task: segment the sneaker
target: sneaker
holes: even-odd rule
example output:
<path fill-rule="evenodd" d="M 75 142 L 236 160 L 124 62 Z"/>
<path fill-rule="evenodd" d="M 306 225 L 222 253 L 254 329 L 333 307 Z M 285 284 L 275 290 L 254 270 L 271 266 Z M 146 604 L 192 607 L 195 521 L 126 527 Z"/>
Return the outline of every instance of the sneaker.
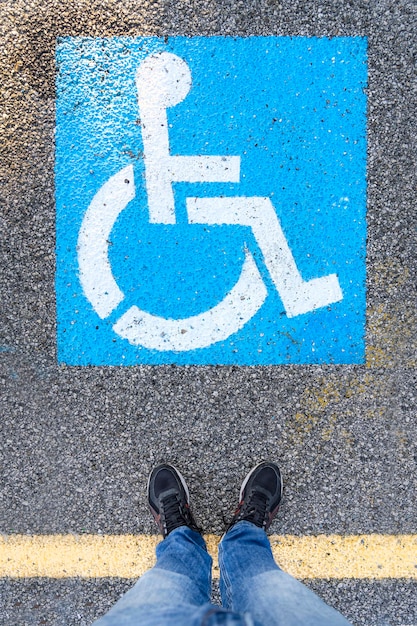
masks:
<path fill-rule="evenodd" d="M 239 497 L 240 501 L 232 520 L 227 529 L 228 530 L 239 521 L 248 521 L 267 531 L 278 511 L 282 496 L 282 477 L 279 468 L 275 463 L 269 462 L 262 462 L 249 472 L 242 484 Z"/>
<path fill-rule="evenodd" d="M 148 482 L 148 501 L 152 513 L 163 537 L 165 538 L 175 529 L 182 526 L 187 526 L 193 530 L 200 532 L 190 510 L 189 492 L 185 480 L 176 468 L 167 464 L 161 464 L 154 469 L 151 473 Z"/>

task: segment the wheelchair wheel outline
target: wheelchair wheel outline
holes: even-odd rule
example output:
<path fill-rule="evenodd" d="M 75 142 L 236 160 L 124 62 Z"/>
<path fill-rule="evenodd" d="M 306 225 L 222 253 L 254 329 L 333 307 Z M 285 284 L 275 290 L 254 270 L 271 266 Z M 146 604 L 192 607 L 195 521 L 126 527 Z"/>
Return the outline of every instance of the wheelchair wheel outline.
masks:
<path fill-rule="evenodd" d="M 113 326 L 114 332 L 134 345 L 160 351 L 186 351 L 206 347 L 226 339 L 241 329 L 259 311 L 267 296 L 267 290 L 250 251 L 245 251 L 245 258 L 240 276 L 235 285 L 217 305 L 200 314 L 180 319 L 165 318 L 148 313 L 135 306 L 130 307 Z M 119 215 L 135 197 L 134 175 L 133 166 L 129 165 L 110 178 L 96 193 L 84 216 L 79 233 L 77 249 L 80 281 L 85 295 L 100 318 L 105 319 L 115 310 L 124 299 L 124 295 L 118 286 L 113 276 L 108 256 L 109 237 L 112 229 Z"/>

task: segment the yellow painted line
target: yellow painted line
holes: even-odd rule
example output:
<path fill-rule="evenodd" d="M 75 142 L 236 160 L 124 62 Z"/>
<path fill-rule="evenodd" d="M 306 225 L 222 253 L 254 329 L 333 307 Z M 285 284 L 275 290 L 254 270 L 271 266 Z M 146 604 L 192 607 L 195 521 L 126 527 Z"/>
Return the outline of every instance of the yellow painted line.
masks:
<path fill-rule="evenodd" d="M 38 577 L 61 578 L 73 577 L 92 578 L 112 577 L 125 578 L 138 578 L 155 563 L 155 547 L 161 538 L 153 535 L 43 535 L 34 536 L 11 535 L 0 537 L 0 577 L 23 578 Z M 275 559 L 284 570 L 299 579 L 327 578 L 384 579 L 394 578 L 417 579 L 417 535 L 384 535 L 373 534 L 349 536 L 331 535 L 307 536 L 272 535 L 270 539 Z M 209 552 L 214 557 L 213 572 L 215 578 L 219 574 L 217 548 L 220 537 L 215 535 L 206 535 Z"/>

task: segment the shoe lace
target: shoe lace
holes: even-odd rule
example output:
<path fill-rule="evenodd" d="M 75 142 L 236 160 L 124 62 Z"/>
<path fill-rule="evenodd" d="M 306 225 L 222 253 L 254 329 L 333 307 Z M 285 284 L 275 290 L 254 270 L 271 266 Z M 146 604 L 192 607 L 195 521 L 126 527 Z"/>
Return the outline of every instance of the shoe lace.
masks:
<path fill-rule="evenodd" d="M 189 510 L 183 506 L 179 498 L 176 494 L 171 494 L 162 500 L 161 505 L 161 515 L 166 532 L 168 534 L 173 530 L 181 526 L 185 525 L 196 530 L 198 530 Z"/>
<path fill-rule="evenodd" d="M 179 499 L 177 495 L 173 494 L 163 499 L 161 503 L 161 507 L 162 519 L 167 533 L 184 524 L 185 520 L 184 512 Z"/>
<path fill-rule="evenodd" d="M 266 513 L 268 505 L 268 498 L 265 494 L 255 491 L 251 496 L 246 506 L 243 507 L 241 515 L 239 517 L 253 523 L 259 527 L 263 527 L 266 521 Z"/>

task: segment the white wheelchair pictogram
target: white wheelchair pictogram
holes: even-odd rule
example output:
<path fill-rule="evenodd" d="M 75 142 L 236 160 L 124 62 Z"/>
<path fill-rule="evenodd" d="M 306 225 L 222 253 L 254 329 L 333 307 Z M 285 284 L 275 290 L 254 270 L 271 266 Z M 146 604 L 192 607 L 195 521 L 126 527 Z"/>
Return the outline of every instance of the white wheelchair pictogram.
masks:
<path fill-rule="evenodd" d="M 240 182 L 240 156 L 182 156 L 170 154 L 167 117 L 166 109 L 183 101 L 189 92 L 192 82 L 190 70 L 185 61 L 174 54 L 163 52 L 147 56 L 137 69 L 136 80 L 144 150 L 145 176 L 149 210 L 149 222 L 155 224 L 176 224 L 173 182 Z M 273 206 L 268 197 L 190 197 L 186 199 L 188 224 L 219 225 L 237 225 L 250 227 L 263 256 L 263 260 L 283 304 L 288 317 L 298 316 L 342 300 L 343 296 L 337 275 L 333 274 L 304 281 L 299 271 Z M 250 250 L 245 250 L 245 257 L 239 279 L 220 303 L 200 314 L 181 319 L 164 318 L 131 306 L 113 326 L 114 332 L 134 345 L 161 351 L 186 351 L 206 347 L 223 340 L 240 330 L 259 311 L 267 296 L 267 289 Z M 116 220 L 135 195 L 133 166 L 129 165 L 110 178 L 97 192 L 84 215 L 78 238 L 78 257 L 80 282 L 87 298 L 100 318 L 105 320 L 125 298 L 113 277 L 108 254 L 109 238 Z"/>

